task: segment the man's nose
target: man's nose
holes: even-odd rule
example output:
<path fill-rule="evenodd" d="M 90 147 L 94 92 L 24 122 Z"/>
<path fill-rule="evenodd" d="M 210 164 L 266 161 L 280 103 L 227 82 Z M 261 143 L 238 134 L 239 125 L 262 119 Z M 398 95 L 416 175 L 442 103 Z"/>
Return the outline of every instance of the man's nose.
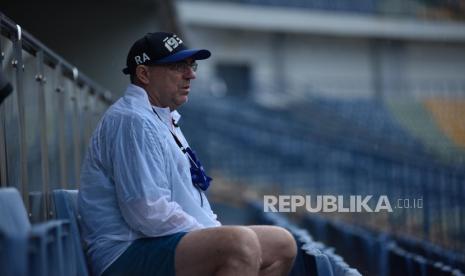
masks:
<path fill-rule="evenodd" d="M 187 66 L 186 70 L 184 70 L 184 78 L 191 80 L 195 79 L 197 76 L 194 70 L 191 66 Z"/>
<path fill-rule="evenodd" d="M 196 73 L 191 67 L 187 67 L 189 68 L 185 71 L 184 76 L 187 79 L 195 79 L 196 77 Z"/>

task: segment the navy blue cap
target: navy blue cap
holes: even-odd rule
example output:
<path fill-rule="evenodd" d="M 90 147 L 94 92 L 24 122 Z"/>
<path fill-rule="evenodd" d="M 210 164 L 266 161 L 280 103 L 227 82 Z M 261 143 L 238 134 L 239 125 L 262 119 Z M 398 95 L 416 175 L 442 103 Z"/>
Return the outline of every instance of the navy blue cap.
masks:
<path fill-rule="evenodd" d="M 150 65 L 172 63 L 184 60 L 188 58 L 192 58 L 196 60 L 201 60 L 209 58 L 211 55 L 210 51 L 203 49 L 188 49 L 182 40 L 174 33 L 163 32 L 147 33 L 145 36 L 134 43 L 129 52 L 127 57 L 126 68 L 122 69 L 124 74 L 134 74 L 137 65 Z"/>

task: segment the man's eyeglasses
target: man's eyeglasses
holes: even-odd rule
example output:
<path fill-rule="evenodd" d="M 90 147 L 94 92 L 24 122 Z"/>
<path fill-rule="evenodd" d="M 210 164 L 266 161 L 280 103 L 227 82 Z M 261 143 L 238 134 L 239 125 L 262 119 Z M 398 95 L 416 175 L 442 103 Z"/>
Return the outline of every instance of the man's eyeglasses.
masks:
<path fill-rule="evenodd" d="M 167 67 L 168 69 L 182 73 L 184 73 L 188 71 L 190 69 L 195 72 L 197 71 L 198 65 L 195 61 L 190 63 L 186 61 L 180 61 L 180 62 L 164 64 L 163 66 Z"/>

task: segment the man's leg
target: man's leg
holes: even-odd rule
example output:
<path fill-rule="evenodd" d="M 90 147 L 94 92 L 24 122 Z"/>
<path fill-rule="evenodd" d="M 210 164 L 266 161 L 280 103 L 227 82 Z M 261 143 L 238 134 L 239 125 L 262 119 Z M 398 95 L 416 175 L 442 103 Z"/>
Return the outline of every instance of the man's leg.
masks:
<path fill-rule="evenodd" d="M 254 231 L 247 227 L 243 226 L 223 226 L 219 227 L 197 230 L 186 234 L 181 240 L 176 248 L 175 261 L 176 276 L 190 275 L 188 276 L 221 275 L 236 275 L 253 276 L 257 275 L 261 265 L 261 250 L 259 240 Z"/>
<path fill-rule="evenodd" d="M 249 226 L 257 235 L 261 248 L 262 264 L 259 275 L 263 276 L 280 275 L 288 275 L 291 269 L 297 253 L 296 243 L 292 235 L 286 230 L 280 227 L 272 226 L 259 225 L 255 226 Z"/>
<path fill-rule="evenodd" d="M 295 241 L 287 231 L 279 227 L 267 226 L 224 226 L 194 231 L 185 235 L 177 246 L 175 260 L 176 275 L 255 275 L 286 275 L 290 269 L 296 253 Z"/>

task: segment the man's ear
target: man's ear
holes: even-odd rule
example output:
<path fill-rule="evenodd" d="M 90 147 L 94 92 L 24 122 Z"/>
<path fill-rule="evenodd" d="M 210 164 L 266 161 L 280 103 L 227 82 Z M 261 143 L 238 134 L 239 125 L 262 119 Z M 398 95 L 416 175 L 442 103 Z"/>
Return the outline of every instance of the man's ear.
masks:
<path fill-rule="evenodd" d="M 143 65 L 139 65 L 136 67 L 135 74 L 136 78 L 143 84 L 148 84 L 149 82 L 149 69 L 147 66 Z"/>

